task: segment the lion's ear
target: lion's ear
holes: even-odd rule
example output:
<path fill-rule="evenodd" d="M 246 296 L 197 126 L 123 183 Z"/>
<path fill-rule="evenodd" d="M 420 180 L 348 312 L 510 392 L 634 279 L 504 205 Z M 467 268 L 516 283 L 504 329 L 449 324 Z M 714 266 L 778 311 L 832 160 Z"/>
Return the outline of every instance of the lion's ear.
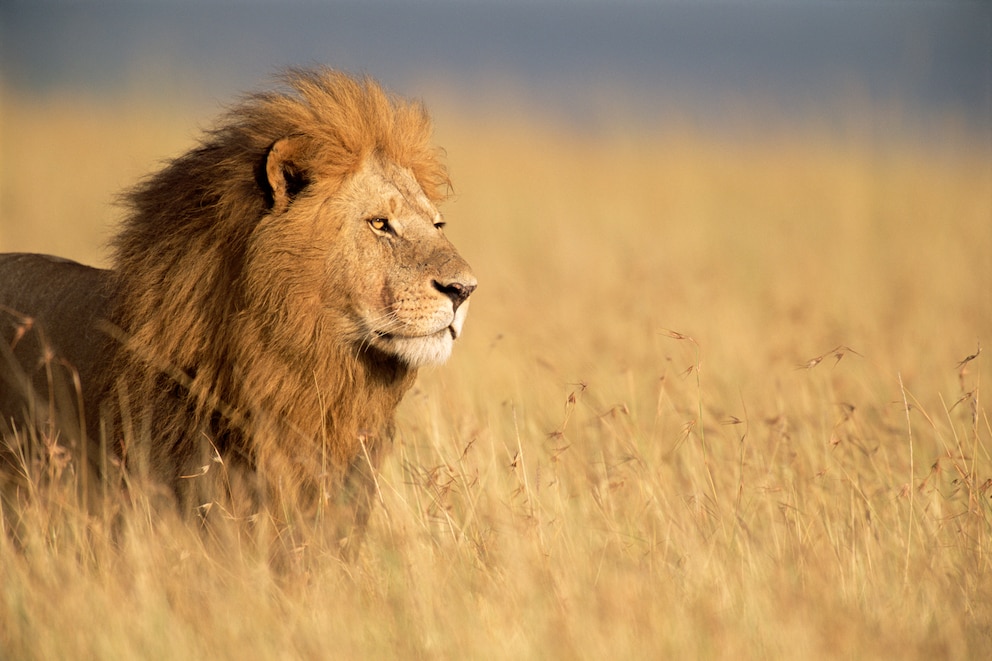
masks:
<path fill-rule="evenodd" d="M 265 177 L 271 197 L 271 208 L 273 213 L 281 213 L 287 209 L 295 196 L 309 184 L 308 174 L 301 165 L 302 147 L 298 138 L 287 137 L 276 141 L 269 150 L 266 158 L 265 169 Z"/>

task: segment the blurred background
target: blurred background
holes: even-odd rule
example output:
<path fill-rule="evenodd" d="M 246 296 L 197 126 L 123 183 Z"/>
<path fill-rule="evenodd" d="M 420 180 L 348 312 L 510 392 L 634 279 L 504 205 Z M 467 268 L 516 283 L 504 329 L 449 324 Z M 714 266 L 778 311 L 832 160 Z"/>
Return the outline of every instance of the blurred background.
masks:
<path fill-rule="evenodd" d="M 126 91 L 181 93 L 183 98 L 229 99 L 232 93 L 257 85 L 280 66 L 321 62 L 353 72 L 371 74 L 402 93 L 419 94 L 432 86 L 447 88 L 459 103 L 487 105 L 513 93 L 529 104 L 570 120 L 594 121 L 616 106 L 645 119 L 672 107 L 687 109 L 717 124 L 729 120 L 722 108 L 729 102 L 751 102 L 778 121 L 803 116 L 829 114 L 844 122 L 844 100 L 887 104 L 924 129 L 930 116 L 952 113 L 989 139 L 992 36 L 992 10 L 987 2 L 838 2 L 809 0 L 717 2 L 655 2 L 587 0 L 372 0 L 368 2 L 321 2 L 302 0 L 131 0 L 5 0 L 0 7 L 0 51 L 5 86 L 37 95 L 65 89 L 92 95 Z"/>
<path fill-rule="evenodd" d="M 301 0 L 129 0 L 5 0 L 0 7 L 0 49 L 4 85 L 39 95 L 63 88 L 94 95 L 125 91 L 181 91 L 184 96 L 228 99 L 233 92 L 255 86 L 280 66 L 320 62 L 357 73 L 367 72 L 401 92 L 416 95 L 432 85 L 446 88 L 462 103 L 492 103 L 511 91 L 550 113 L 578 121 L 597 119 L 604 107 L 617 106 L 648 119 L 661 108 L 685 107 L 717 123 L 728 120 L 720 108 L 729 101 L 751 101 L 783 118 L 842 112 L 843 99 L 888 104 L 922 125 L 932 115 L 951 113 L 989 137 L 992 10 L 987 2 L 837 2 L 810 0 L 715 2 L 655 2 L 587 0 L 372 0 L 368 2 L 321 2 Z"/>
<path fill-rule="evenodd" d="M 970 141 L 992 146 L 992 5 L 987 2 L 836 2 L 811 0 L 716 2 L 641 2 L 633 0 L 373 0 L 366 2 L 322 2 L 303 0 L 4 0 L 0 5 L 0 113 L 4 101 L 61 97 L 83 109 L 86 100 L 116 98 L 131 106 L 146 105 L 203 123 L 238 92 L 266 85 L 279 67 L 320 63 L 375 77 L 397 92 L 427 99 L 434 110 L 472 114 L 483 125 L 511 112 L 587 132 L 608 132 L 618 126 L 652 129 L 674 116 L 716 136 L 811 124 L 872 139 L 900 137 L 940 141 L 951 124 Z M 16 208 L 0 189 L 0 248 L 21 249 Z M 0 158 L 10 167 L 12 138 L 23 130 L 15 113 L 5 112 L 0 123 Z"/>

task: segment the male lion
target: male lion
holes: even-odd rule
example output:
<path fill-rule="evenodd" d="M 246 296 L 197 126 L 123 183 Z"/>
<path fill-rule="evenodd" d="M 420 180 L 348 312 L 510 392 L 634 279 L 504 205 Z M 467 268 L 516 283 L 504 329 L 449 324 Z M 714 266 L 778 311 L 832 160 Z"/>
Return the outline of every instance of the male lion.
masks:
<path fill-rule="evenodd" d="M 391 442 L 395 409 L 421 366 L 444 362 L 460 332 L 477 278 L 444 235 L 438 207 L 450 183 L 423 106 L 388 96 L 376 83 L 323 69 L 290 71 L 284 78 L 286 89 L 247 96 L 199 144 L 127 194 L 130 210 L 113 244 L 113 269 L 99 270 L 45 255 L 0 255 L 0 432 L 9 440 L 0 451 L 0 475 L 9 499 L 35 444 L 75 448 L 76 462 L 104 481 L 117 465 L 166 485 L 186 512 L 210 504 L 222 495 L 254 512 L 262 505 L 284 525 L 297 513 L 326 515 L 342 541 L 365 526 L 374 492 L 374 474 Z"/>

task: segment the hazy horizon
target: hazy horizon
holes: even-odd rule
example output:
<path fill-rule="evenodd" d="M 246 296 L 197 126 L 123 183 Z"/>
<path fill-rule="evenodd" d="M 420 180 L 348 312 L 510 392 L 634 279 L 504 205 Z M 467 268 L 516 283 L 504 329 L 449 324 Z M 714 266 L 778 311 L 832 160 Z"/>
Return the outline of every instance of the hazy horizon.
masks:
<path fill-rule="evenodd" d="M 781 114 L 844 114 L 846 103 L 878 105 L 924 127 L 932 118 L 952 116 L 992 140 L 992 5 L 972 2 L 926 3 L 638 3 L 390 2 L 366 3 L 234 3 L 6 2 L 0 6 L 0 78 L 7 87 L 27 95 L 61 91 L 95 94 L 135 88 L 227 100 L 239 91 L 259 86 L 281 67 L 319 62 L 356 73 L 369 73 L 401 93 L 420 95 L 425 87 L 452 90 L 456 101 L 470 107 L 500 85 L 555 115 L 581 119 L 605 102 L 647 117 L 673 107 L 723 121 L 721 103 L 732 100 Z"/>

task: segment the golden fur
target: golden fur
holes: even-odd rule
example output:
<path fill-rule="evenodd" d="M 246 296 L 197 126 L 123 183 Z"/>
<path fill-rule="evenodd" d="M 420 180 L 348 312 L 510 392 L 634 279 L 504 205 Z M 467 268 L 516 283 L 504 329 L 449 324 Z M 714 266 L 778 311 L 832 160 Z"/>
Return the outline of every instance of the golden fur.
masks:
<path fill-rule="evenodd" d="M 285 89 L 248 96 L 190 151 L 135 188 L 126 198 L 131 211 L 114 243 L 114 269 L 100 279 L 113 336 L 101 368 L 83 384 L 86 415 L 103 420 L 103 428 L 89 424 L 89 438 L 111 438 L 128 465 L 171 487 L 186 510 L 210 504 L 223 492 L 255 509 L 267 503 L 271 512 L 331 512 L 341 537 L 364 525 L 372 495 L 372 474 L 391 442 L 393 412 L 421 365 L 444 361 L 460 329 L 476 279 L 444 235 L 436 206 L 446 194 L 449 177 L 431 140 L 431 124 L 423 107 L 387 95 L 377 84 L 325 69 L 292 71 L 284 77 Z M 71 323 L 55 314 L 50 315 L 53 325 Z M 80 343 L 65 331 L 65 344 Z"/>

